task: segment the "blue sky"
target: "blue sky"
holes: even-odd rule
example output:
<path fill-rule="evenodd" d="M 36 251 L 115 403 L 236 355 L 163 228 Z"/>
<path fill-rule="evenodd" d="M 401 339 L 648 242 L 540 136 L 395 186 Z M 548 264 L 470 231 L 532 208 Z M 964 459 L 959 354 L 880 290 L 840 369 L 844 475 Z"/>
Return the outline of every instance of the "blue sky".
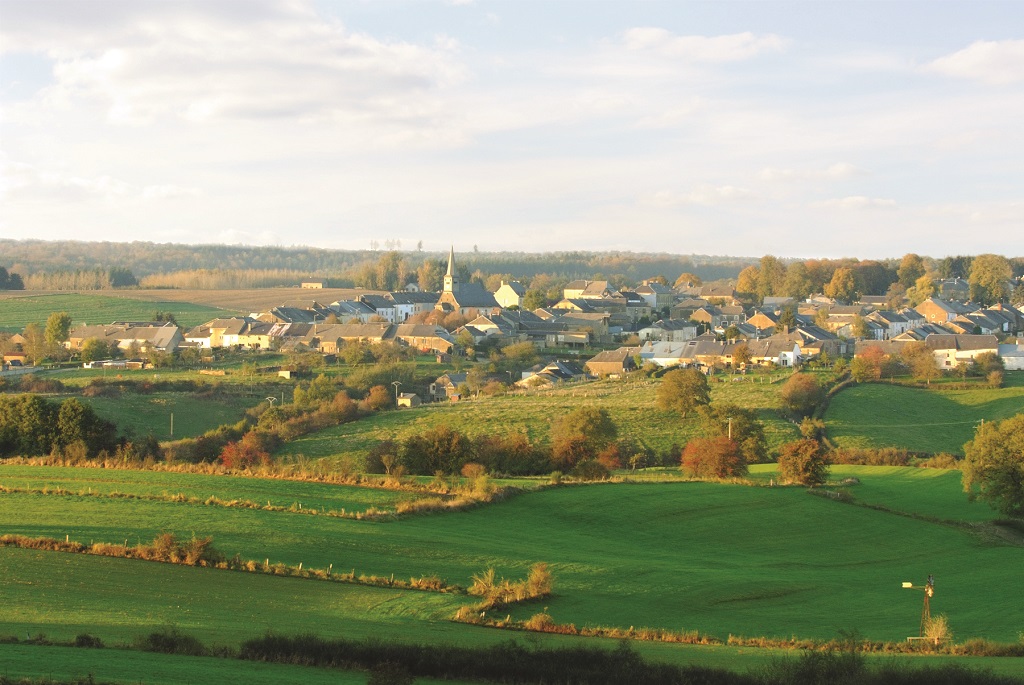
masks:
<path fill-rule="evenodd" d="M 808 257 L 897 257 L 905 254 L 1024 253 L 1024 2 L 492 2 L 274 1 L 0 0 L 0 237 L 299 245 L 359 249 L 390 240 L 427 249 L 552 251 L 572 249 Z"/>

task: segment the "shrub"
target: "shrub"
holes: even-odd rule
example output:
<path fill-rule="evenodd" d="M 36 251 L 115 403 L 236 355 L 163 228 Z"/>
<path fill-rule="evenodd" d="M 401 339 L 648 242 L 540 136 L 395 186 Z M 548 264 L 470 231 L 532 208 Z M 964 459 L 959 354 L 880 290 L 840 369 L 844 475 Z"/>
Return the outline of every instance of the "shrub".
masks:
<path fill-rule="evenodd" d="M 742 476 L 748 472 L 747 463 L 740 451 L 740 445 L 726 436 L 719 436 L 712 438 L 698 438 L 690 441 L 683 451 L 681 459 L 681 468 L 693 476 L 705 478 L 722 478 Z"/>
<path fill-rule="evenodd" d="M 788 442 L 781 447 L 778 462 L 778 468 L 780 476 L 784 481 L 811 486 L 823 484 L 827 479 L 829 471 L 826 459 L 819 442 L 810 439 Z"/>
<path fill-rule="evenodd" d="M 81 648 L 101 648 L 104 646 L 102 640 L 98 637 L 85 633 L 81 633 L 76 636 L 73 642 L 73 646 Z"/>
<path fill-rule="evenodd" d="M 134 647 L 142 651 L 193 656 L 202 656 L 207 654 L 207 648 L 195 637 L 181 632 L 175 627 L 169 627 L 135 638 Z"/>

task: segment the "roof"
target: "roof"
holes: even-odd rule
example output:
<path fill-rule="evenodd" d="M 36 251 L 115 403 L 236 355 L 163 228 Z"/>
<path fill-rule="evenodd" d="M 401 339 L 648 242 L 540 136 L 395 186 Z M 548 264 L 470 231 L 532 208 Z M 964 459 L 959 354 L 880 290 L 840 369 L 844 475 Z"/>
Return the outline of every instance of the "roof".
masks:
<path fill-rule="evenodd" d="M 925 339 L 925 345 L 934 350 L 946 350 L 950 349 L 966 351 L 987 350 L 998 350 L 998 339 L 993 335 L 945 334 L 930 334 Z"/>

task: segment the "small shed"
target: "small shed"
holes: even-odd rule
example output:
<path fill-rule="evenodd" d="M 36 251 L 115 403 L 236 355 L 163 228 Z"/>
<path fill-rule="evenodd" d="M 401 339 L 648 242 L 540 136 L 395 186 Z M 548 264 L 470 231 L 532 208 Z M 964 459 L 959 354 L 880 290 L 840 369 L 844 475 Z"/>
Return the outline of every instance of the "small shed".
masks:
<path fill-rule="evenodd" d="M 400 393 L 397 399 L 397 404 L 398 408 L 411 408 L 420 406 L 422 402 L 420 397 L 415 393 Z"/>

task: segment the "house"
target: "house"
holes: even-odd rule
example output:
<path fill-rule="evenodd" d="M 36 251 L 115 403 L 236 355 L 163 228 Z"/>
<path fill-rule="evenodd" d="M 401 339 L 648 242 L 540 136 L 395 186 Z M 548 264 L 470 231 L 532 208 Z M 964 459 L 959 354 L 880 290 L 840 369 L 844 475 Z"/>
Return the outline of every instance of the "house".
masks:
<path fill-rule="evenodd" d="M 184 341 L 180 328 L 176 324 L 168 322 L 116 322 L 109 325 L 90 326 L 85 324 L 70 331 L 69 338 L 64 344 L 66 348 L 72 351 L 80 351 L 86 340 L 94 338 L 100 339 L 109 345 L 115 345 L 122 350 L 128 350 L 134 346 L 145 352 L 153 351 L 172 352 Z"/>
<path fill-rule="evenodd" d="M 609 281 L 603 280 L 594 281 L 579 280 L 569 283 L 563 290 L 563 299 L 611 299 L 619 297 L 621 295 L 617 289 L 610 285 Z"/>
<path fill-rule="evenodd" d="M 586 362 L 585 369 L 592 376 L 606 376 L 616 378 L 620 377 L 637 368 L 634 359 L 640 352 L 640 347 L 621 347 L 615 350 L 602 351 Z"/>
<path fill-rule="evenodd" d="M 943 323 L 954 320 L 958 316 L 969 313 L 976 308 L 959 302 L 932 297 L 915 307 L 916 311 L 929 323 Z"/>
<path fill-rule="evenodd" d="M 638 335 L 641 341 L 654 340 L 668 342 L 683 342 L 696 338 L 698 331 L 698 326 L 691 321 L 678 319 L 662 319 L 638 331 Z"/>
<path fill-rule="evenodd" d="M 710 303 L 706 300 L 698 298 L 685 298 L 672 306 L 670 310 L 670 319 L 678 319 L 689 320 L 696 311 L 702 308 L 709 306 Z"/>
<path fill-rule="evenodd" d="M 324 354 L 336 354 L 349 342 L 365 342 L 374 343 L 392 339 L 393 325 L 385 322 L 362 324 L 358 323 L 336 324 L 323 324 L 307 327 L 305 335 L 299 340 L 310 348 L 318 350 Z"/>
<path fill-rule="evenodd" d="M 1002 344 L 998 345 L 998 355 L 1002 358 L 1005 370 L 1024 370 L 1024 345 L 1020 341 L 1010 344 Z"/>
<path fill-rule="evenodd" d="M 471 282 L 463 284 L 455 273 L 454 258 L 454 251 L 453 246 L 450 253 L 442 291 L 435 306 L 436 309 L 448 312 L 457 312 L 464 315 L 473 311 L 479 313 L 498 313 L 501 309 L 493 295 L 485 290 L 480 284 Z"/>
<path fill-rule="evenodd" d="M 701 287 L 699 296 L 704 299 L 713 304 L 732 306 L 739 305 L 740 301 L 735 290 L 731 285 L 713 284 L 708 284 Z"/>
<path fill-rule="evenodd" d="M 400 324 L 395 326 L 391 336 L 394 339 L 402 342 L 410 347 L 424 351 L 430 351 L 438 353 L 450 353 L 454 346 L 454 338 L 442 327 L 430 324 Z"/>
<path fill-rule="evenodd" d="M 642 346 L 640 352 L 641 359 L 645 362 L 650 362 L 664 368 L 674 366 L 706 368 L 731 364 L 733 351 L 737 345 L 713 340 L 705 340 L 695 339 L 682 343 L 649 341 Z"/>
<path fill-rule="evenodd" d="M 509 282 L 501 281 L 501 286 L 494 292 L 494 298 L 500 307 L 505 308 L 515 307 L 518 308 L 522 306 L 523 299 L 526 293 L 526 289 L 517 281 L 511 281 Z"/>
<path fill-rule="evenodd" d="M 923 341 L 932 351 L 938 366 L 943 369 L 955 368 L 960 362 L 970 362 L 979 355 L 986 352 L 998 354 L 998 341 L 995 335 L 930 334 Z"/>
<path fill-rule="evenodd" d="M 398 408 L 413 408 L 421 405 L 422 401 L 416 393 L 399 393 L 396 403 Z"/>
<path fill-rule="evenodd" d="M 274 324 L 266 323 L 250 317 L 232 317 L 215 319 L 195 327 L 184 334 L 183 344 L 205 349 L 237 347 L 256 350 L 261 349 L 270 349 L 273 337 Z"/>
<path fill-rule="evenodd" d="M 518 387 L 531 388 L 568 382 L 588 380 L 590 377 L 585 369 L 576 362 L 565 360 L 555 360 L 547 365 L 523 374 L 523 378 L 514 384 Z"/>
<path fill-rule="evenodd" d="M 426 311 L 434 310 L 440 295 L 434 292 L 422 292 L 418 291 L 398 291 L 390 293 L 386 296 L 394 302 L 395 314 L 395 323 L 403 323 L 411 317 Z"/>
<path fill-rule="evenodd" d="M 895 337 L 905 332 L 910 329 L 910 325 L 906 318 L 901 314 L 897 312 L 886 310 L 879 310 L 869 313 L 865 318 L 869 321 L 876 322 L 885 328 L 882 340 Z"/>
<path fill-rule="evenodd" d="M 758 340 L 746 341 L 746 345 L 751 358 L 751 362 L 760 365 L 774 364 L 781 367 L 791 367 L 801 364 L 802 356 L 800 344 L 786 335 L 781 336 L 777 335 Z"/>
<path fill-rule="evenodd" d="M 301 289 L 323 289 L 328 287 L 327 281 L 323 279 L 309 279 L 301 282 Z"/>
<path fill-rule="evenodd" d="M 398 311 L 394 300 L 387 295 L 368 294 L 360 296 L 358 302 L 373 310 L 375 316 L 392 323 L 396 323 Z"/>
<path fill-rule="evenodd" d="M 673 304 L 675 300 L 675 292 L 667 286 L 655 281 L 646 280 L 638 287 L 634 291 L 644 299 L 652 309 L 660 314 L 666 308 L 670 308 Z"/>
<path fill-rule="evenodd" d="M 460 395 L 460 387 L 466 385 L 468 373 L 447 373 L 437 378 L 429 387 L 430 399 L 435 402 L 453 399 L 457 399 Z"/>
<path fill-rule="evenodd" d="M 958 277 L 950 279 L 942 279 L 936 283 L 937 290 L 941 298 L 951 301 L 965 302 L 970 299 L 970 287 L 967 281 Z"/>

